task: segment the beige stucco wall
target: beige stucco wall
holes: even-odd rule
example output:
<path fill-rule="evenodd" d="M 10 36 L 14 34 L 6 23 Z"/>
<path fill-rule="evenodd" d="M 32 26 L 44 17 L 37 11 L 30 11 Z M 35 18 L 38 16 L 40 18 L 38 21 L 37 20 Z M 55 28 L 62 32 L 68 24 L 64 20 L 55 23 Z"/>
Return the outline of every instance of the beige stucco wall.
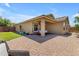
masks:
<path fill-rule="evenodd" d="M 30 34 L 32 33 L 32 27 L 33 29 L 32 25 L 32 21 L 30 22 L 19 24 L 14 27 L 16 27 L 16 31 L 20 31 L 20 27 L 19 27 L 21 24 L 22 30 L 22 31 Z"/>
<path fill-rule="evenodd" d="M 67 20 L 65 22 L 67 28 L 66 32 L 69 32 L 70 26 Z"/>
<path fill-rule="evenodd" d="M 46 30 L 50 33 L 63 34 L 67 32 L 68 32 L 68 30 L 64 30 L 64 25 L 63 27 L 64 22 L 67 26 L 68 24 L 68 22 L 66 21 L 55 23 L 53 23 L 46 21 L 45 26 L 45 30 Z M 33 26 L 34 24 L 35 23 L 39 21 L 41 20 L 36 21 L 35 19 L 34 21 L 30 21 L 25 23 L 18 24 L 14 27 L 16 27 L 16 31 L 20 31 L 20 24 L 22 28 L 22 31 L 28 33 L 32 34 L 34 29 L 33 27 L 35 26 Z"/>
<path fill-rule="evenodd" d="M 61 23 L 57 23 L 51 24 L 53 23 L 47 23 L 46 26 L 47 31 L 50 33 L 62 34 L 66 33 L 65 32 L 63 28 L 63 22 L 59 22 Z"/>

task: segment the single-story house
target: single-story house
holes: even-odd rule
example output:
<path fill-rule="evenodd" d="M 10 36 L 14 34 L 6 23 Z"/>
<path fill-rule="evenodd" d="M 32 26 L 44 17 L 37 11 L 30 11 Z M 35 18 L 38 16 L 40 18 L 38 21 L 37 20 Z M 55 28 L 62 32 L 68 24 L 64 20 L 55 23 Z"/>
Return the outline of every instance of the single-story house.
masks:
<path fill-rule="evenodd" d="M 31 34 L 39 33 L 41 36 L 45 36 L 46 33 L 53 33 L 60 34 L 64 34 L 68 32 L 69 32 L 69 23 L 68 16 L 67 16 L 56 18 L 52 15 L 54 14 L 47 14 L 49 15 L 44 15 L 38 16 L 36 17 L 25 21 L 17 24 L 15 25 L 16 31 L 21 32 L 25 32 Z"/>

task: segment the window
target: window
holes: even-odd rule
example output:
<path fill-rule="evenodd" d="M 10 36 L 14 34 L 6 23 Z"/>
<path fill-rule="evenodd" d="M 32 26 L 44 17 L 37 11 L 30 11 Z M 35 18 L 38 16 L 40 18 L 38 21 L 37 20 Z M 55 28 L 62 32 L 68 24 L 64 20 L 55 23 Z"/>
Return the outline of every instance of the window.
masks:
<path fill-rule="evenodd" d="M 66 30 L 66 25 L 64 21 L 63 25 L 63 29 Z"/>
<path fill-rule="evenodd" d="M 19 28 L 20 26 L 20 32 L 22 30 L 22 26 L 20 24 Z"/>
<path fill-rule="evenodd" d="M 65 23 L 63 23 L 63 28 L 64 30 L 68 30 L 68 25 Z"/>
<path fill-rule="evenodd" d="M 38 25 L 36 24 L 34 24 L 34 31 L 37 31 L 38 29 Z"/>

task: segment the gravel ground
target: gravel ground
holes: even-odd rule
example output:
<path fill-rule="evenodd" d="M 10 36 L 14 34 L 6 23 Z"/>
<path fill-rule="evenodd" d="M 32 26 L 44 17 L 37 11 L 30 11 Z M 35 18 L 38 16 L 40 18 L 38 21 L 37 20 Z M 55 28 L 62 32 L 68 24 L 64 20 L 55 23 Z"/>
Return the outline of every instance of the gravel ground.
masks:
<path fill-rule="evenodd" d="M 0 43 L 0 56 L 8 56 L 8 55 L 5 43 Z"/>
<path fill-rule="evenodd" d="M 10 49 L 13 50 L 24 50 L 29 51 L 30 55 L 33 56 L 54 56 L 52 55 L 59 56 L 72 56 L 73 54 L 73 56 L 77 55 L 75 56 L 79 55 L 79 38 L 76 38 L 75 34 L 74 33 L 70 36 L 65 37 L 67 36 L 62 36 L 58 35 L 50 38 L 46 40 L 41 43 L 37 41 L 27 37 L 28 36 L 24 37 L 25 36 L 12 40 L 7 42 Z M 36 35 L 37 40 L 41 41 L 39 40 L 39 36 L 38 39 Z M 52 35 L 51 35 L 48 37 L 53 36 L 53 35 Z M 35 39 L 35 36 L 34 37 Z"/>

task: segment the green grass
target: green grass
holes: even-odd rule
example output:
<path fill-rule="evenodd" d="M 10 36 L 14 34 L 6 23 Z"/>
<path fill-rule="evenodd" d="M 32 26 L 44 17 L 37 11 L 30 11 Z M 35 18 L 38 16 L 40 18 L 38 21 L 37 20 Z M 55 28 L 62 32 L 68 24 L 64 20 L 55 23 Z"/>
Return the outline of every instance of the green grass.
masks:
<path fill-rule="evenodd" d="M 2 41 L 7 41 L 17 38 L 22 36 L 13 32 L 0 32 L 0 41 L 4 40 Z"/>

